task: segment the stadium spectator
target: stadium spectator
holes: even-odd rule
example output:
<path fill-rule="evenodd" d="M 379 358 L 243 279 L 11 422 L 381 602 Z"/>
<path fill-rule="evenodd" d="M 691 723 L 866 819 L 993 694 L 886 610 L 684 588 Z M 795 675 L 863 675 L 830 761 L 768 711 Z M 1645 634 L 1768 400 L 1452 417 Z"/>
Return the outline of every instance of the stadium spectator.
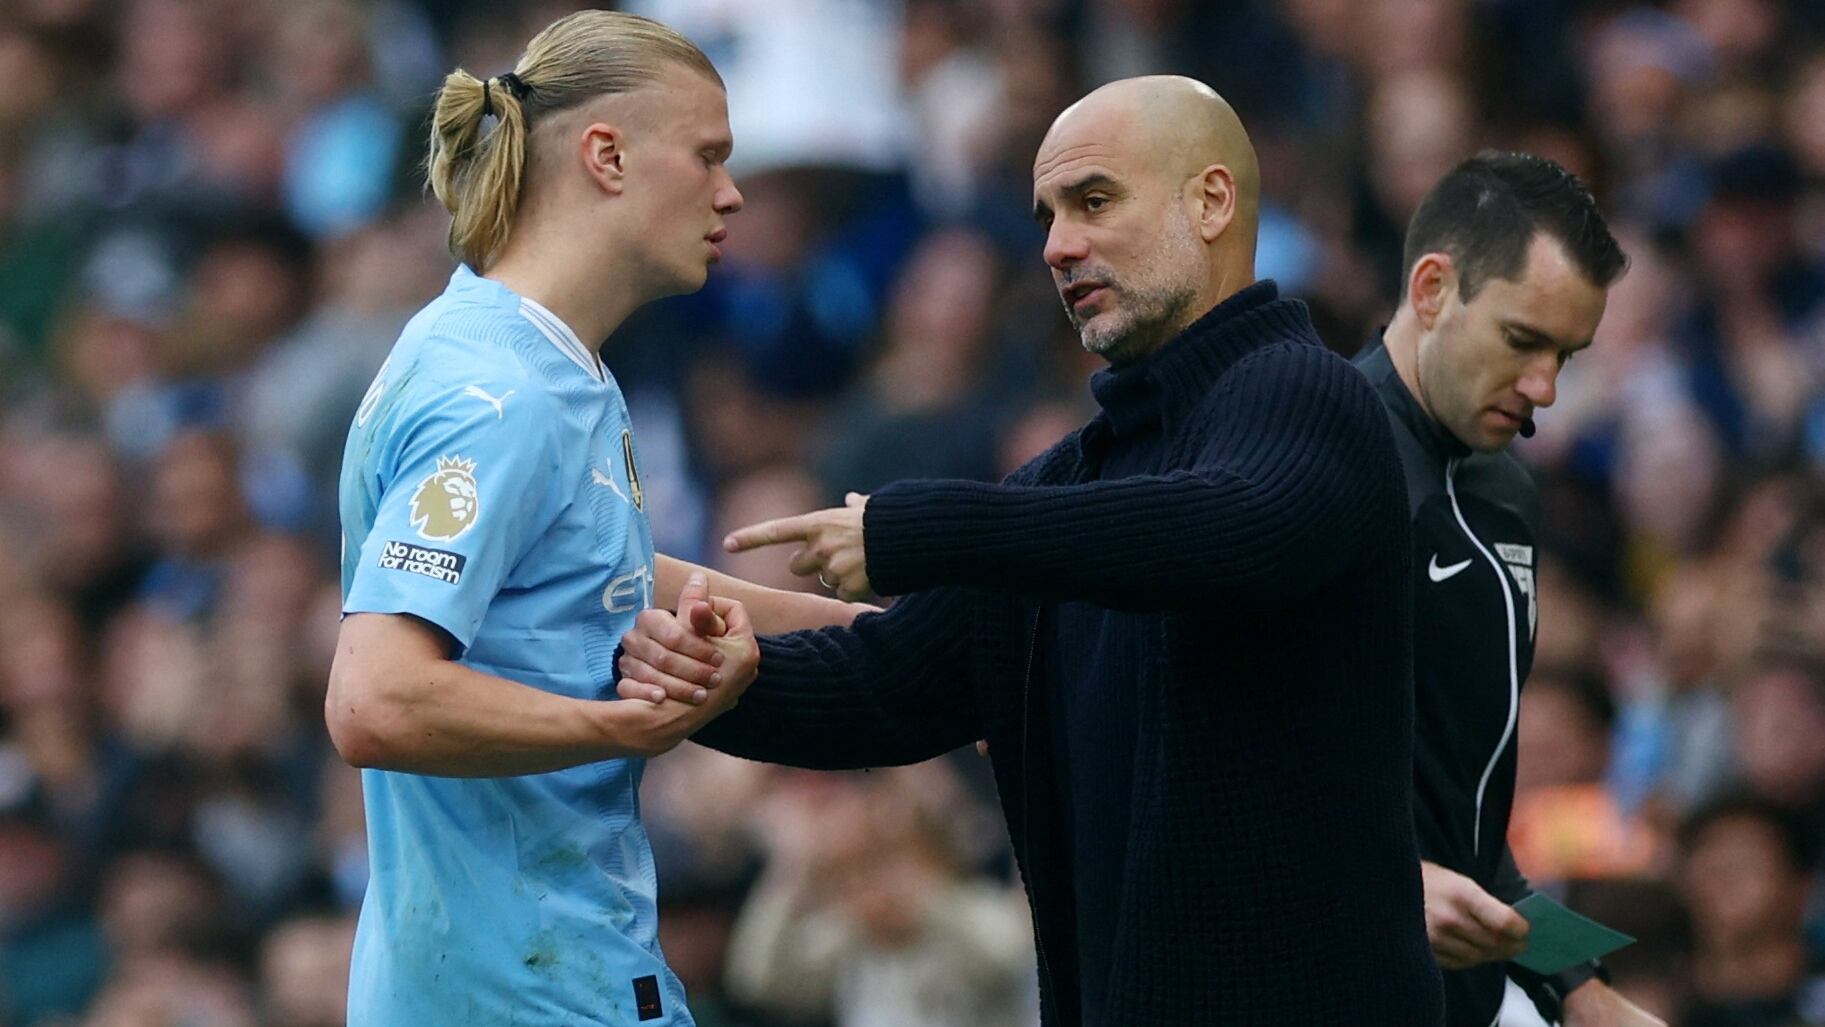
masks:
<path fill-rule="evenodd" d="M 1699 811 L 1682 828 L 1684 858 L 1678 881 L 1691 914 L 1695 947 L 1692 969 L 1693 998 L 1685 1018 L 1686 1027 L 1755 1027 L 1816 1021 L 1815 996 L 1806 986 L 1809 962 L 1799 934 L 1809 885 L 1804 871 L 1811 853 L 1799 832 L 1781 813 L 1753 801 L 1724 799 Z"/>

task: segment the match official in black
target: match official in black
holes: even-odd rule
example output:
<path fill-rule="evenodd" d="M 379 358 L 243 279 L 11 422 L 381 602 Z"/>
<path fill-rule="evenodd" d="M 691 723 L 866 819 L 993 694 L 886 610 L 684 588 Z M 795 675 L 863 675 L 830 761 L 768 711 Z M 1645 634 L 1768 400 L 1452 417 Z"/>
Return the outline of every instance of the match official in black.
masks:
<path fill-rule="evenodd" d="M 1547 979 L 1506 962 L 1524 949 L 1528 924 L 1511 906 L 1530 892 L 1505 843 L 1514 790 L 1519 692 L 1531 666 L 1538 615 L 1536 579 L 1540 508 L 1529 473 L 1505 449 L 1516 435 L 1532 435 L 1534 411 L 1554 403 L 1557 374 L 1572 355 L 1589 345 L 1603 313 L 1608 288 L 1627 264 L 1585 187 L 1565 169 L 1539 156 L 1485 152 L 1450 171 L 1419 205 L 1404 247 L 1405 295 L 1382 339 L 1356 358 L 1387 406 L 1404 466 L 1414 545 L 1416 722 L 1415 807 L 1429 939 L 1445 974 L 1450 1027 L 1492 1027 L 1503 1001 L 1505 976 L 1514 976 L 1541 1008 L 1569 1027 L 1665 1027 L 1606 986 L 1595 963 Z"/>

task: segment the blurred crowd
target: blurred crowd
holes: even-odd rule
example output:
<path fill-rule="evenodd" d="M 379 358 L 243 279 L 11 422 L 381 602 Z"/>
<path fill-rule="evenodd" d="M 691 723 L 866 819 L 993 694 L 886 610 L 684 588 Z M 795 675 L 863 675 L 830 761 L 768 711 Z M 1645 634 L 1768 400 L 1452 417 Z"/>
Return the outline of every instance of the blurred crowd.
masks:
<path fill-rule="evenodd" d="M 1514 851 L 1536 883 L 1641 940 L 1609 961 L 1619 987 L 1683 1027 L 1825 1026 L 1825 315 L 1825 5 L 1812 0 L 639 0 L 622 6 L 675 24 L 708 51 L 729 83 L 737 179 L 747 197 L 708 289 L 639 314 L 603 350 L 630 401 L 659 549 L 782 588 L 808 588 L 775 552 L 728 556 L 710 543 L 730 527 L 826 505 L 902 476 L 999 477 L 1089 416 L 1088 358 L 1060 315 L 1030 216 L 1030 158 L 1053 115 L 1093 85 L 1130 74 L 1172 70 L 1202 77 L 1232 100 L 1256 139 L 1265 179 L 1260 271 L 1309 303 L 1330 346 L 1351 354 L 1393 310 L 1405 220 L 1438 175 L 1482 146 L 1532 150 L 1562 161 L 1591 184 L 1633 259 L 1592 350 L 1576 359 L 1523 455 L 1541 482 L 1546 512 L 1537 663 L 1523 702 Z M 549 0 L 6 0 L 0 7 L 0 1005 L 0 1024 L 105 1027 L 322 1027 L 341 1023 L 349 945 L 366 874 L 359 778 L 328 747 L 320 707 L 337 624 L 335 481 L 348 418 L 399 329 L 450 273 L 444 220 L 418 177 L 426 106 L 445 69 L 500 74 L 535 30 L 579 5 Z M 995 1025 L 1036 1023 L 1030 930 L 982 762 L 971 752 L 906 770 L 827 776 L 746 764 L 688 745 L 648 766 L 643 804 L 661 867 L 662 940 L 704 1027 Z"/>

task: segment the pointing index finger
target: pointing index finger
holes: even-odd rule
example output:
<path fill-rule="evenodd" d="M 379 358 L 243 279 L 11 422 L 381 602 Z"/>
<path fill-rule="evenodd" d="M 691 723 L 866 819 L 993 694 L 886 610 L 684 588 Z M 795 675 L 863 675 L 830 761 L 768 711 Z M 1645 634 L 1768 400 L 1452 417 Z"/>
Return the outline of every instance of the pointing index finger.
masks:
<path fill-rule="evenodd" d="M 808 514 L 766 521 L 732 531 L 724 540 L 724 549 L 729 552 L 740 552 L 750 549 L 792 541 L 804 541 L 809 535 L 810 530 Z"/>

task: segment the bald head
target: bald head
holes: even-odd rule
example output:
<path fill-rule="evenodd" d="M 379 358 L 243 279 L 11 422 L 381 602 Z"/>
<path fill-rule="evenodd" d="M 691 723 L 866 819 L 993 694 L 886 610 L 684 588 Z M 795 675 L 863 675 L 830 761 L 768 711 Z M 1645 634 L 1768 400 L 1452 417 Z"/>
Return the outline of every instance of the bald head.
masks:
<path fill-rule="evenodd" d="M 1246 208 L 1252 214 L 1258 209 L 1260 185 L 1259 170 L 1254 147 L 1238 115 L 1227 101 L 1208 85 L 1186 76 L 1152 75 L 1119 80 L 1099 87 L 1063 111 L 1055 120 L 1040 147 L 1035 170 L 1062 151 L 1101 139 L 1162 172 L 1186 180 L 1215 164 L 1227 167 L 1236 184 L 1238 208 Z"/>
<path fill-rule="evenodd" d="M 1252 282 L 1260 187 L 1259 169 L 1253 145 L 1233 108 L 1208 85 L 1181 76 L 1147 76 L 1117 81 L 1096 89 L 1058 115 L 1042 143 L 1034 164 L 1034 216 L 1049 230 L 1045 257 L 1086 346 L 1117 361 L 1149 352 L 1225 297 Z M 1095 297 L 1083 292 L 1089 281 L 1107 285 Z"/>

